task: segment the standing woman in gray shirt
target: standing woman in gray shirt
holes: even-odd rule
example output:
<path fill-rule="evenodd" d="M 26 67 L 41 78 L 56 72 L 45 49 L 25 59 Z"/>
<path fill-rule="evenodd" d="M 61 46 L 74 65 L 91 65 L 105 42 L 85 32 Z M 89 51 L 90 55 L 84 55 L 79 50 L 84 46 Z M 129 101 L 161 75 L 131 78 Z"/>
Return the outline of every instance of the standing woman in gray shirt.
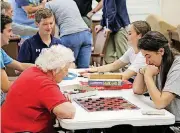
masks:
<path fill-rule="evenodd" d="M 135 94 L 142 94 L 148 91 L 154 103 L 156 108 L 161 109 L 165 108 L 166 109 L 170 112 L 175 115 L 176 124 L 180 122 L 180 55 L 178 52 L 171 50 L 167 39 L 160 33 L 155 31 L 151 31 L 146 34 L 146 35 L 142 37 L 139 41 L 138 47 L 140 48 L 142 53 L 145 57 L 146 59 L 147 67 L 141 69 L 135 79 L 133 86 L 133 90 Z M 173 129 L 180 133 L 179 127 Z M 154 78 L 156 75 L 156 82 L 154 82 Z M 170 131 L 167 132 L 170 133 Z"/>
<path fill-rule="evenodd" d="M 92 36 L 89 30 L 89 29 L 82 18 L 78 8 L 74 0 L 53 0 L 46 3 L 46 8 L 47 8 L 51 9 L 54 14 L 56 22 L 59 28 L 61 44 L 69 48 L 74 52 L 75 62 L 77 68 L 88 68 L 90 63 L 91 50 L 92 40 Z"/>

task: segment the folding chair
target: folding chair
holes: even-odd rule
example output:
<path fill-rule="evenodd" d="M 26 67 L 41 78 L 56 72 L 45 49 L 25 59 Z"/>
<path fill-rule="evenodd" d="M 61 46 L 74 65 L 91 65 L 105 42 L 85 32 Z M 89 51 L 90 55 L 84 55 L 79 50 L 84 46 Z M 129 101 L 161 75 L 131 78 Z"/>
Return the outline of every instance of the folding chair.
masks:
<path fill-rule="evenodd" d="M 104 61 L 104 57 L 106 53 L 105 54 L 106 50 L 106 49 L 108 42 L 110 34 L 110 33 L 109 31 L 105 37 L 104 30 L 102 30 L 98 32 L 96 38 L 94 45 L 94 50 L 91 55 L 92 62 L 94 66 L 102 66 Z"/>
<path fill-rule="evenodd" d="M 171 47 L 175 48 L 176 49 L 180 52 L 180 26 L 178 26 L 176 30 L 168 30 L 170 41 Z"/>

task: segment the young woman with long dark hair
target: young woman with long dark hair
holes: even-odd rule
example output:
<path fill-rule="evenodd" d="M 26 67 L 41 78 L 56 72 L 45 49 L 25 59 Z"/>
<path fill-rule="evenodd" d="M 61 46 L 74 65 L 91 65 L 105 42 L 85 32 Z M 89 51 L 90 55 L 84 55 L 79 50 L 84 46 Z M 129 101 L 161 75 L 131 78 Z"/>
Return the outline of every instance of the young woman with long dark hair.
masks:
<path fill-rule="evenodd" d="M 176 122 L 180 121 L 180 67 L 180 54 L 177 52 L 171 49 L 168 43 L 168 40 L 161 33 L 154 31 L 150 31 L 139 40 L 138 46 L 142 53 L 146 59 L 146 63 L 148 64 L 145 68 L 141 68 L 135 79 L 135 80 L 133 84 L 133 90 L 135 94 L 142 94 L 148 91 L 156 107 L 156 108 L 161 109 L 165 108 L 166 109 L 170 112 L 175 115 L 175 118 Z M 156 77 L 156 81 L 154 81 L 154 77 Z"/>

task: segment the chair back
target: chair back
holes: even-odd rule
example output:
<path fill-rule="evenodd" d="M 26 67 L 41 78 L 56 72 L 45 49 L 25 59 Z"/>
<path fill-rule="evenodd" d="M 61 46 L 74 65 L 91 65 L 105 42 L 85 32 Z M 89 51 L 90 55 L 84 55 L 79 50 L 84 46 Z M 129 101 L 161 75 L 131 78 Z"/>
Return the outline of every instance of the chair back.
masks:
<path fill-rule="evenodd" d="M 179 29 L 175 30 L 168 30 L 169 34 L 170 41 L 168 42 L 170 42 L 170 46 L 174 48 L 180 52 L 180 32 L 177 30 Z"/>
<path fill-rule="evenodd" d="M 179 37 L 179 41 L 180 39 L 180 25 L 177 26 L 177 30 Z"/>
<path fill-rule="evenodd" d="M 108 42 L 110 34 L 110 33 L 109 31 L 105 37 L 104 30 L 102 30 L 98 32 L 96 38 L 94 45 L 94 50 L 91 57 L 92 57 L 92 62 L 96 64 L 96 66 L 101 65 L 103 65 L 104 56 L 106 53 L 105 54 L 106 50 L 106 49 Z"/>
<path fill-rule="evenodd" d="M 164 19 L 157 15 L 151 14 L 146 18 L 147 23 L 148 22 L 152 29 L 152 31 L 157 31 L 161 33 L 169 40 L 171 39 L 169 39 L 168 30 L 172 30 L 176 29 L 176 27 L 166 22 Z"/>

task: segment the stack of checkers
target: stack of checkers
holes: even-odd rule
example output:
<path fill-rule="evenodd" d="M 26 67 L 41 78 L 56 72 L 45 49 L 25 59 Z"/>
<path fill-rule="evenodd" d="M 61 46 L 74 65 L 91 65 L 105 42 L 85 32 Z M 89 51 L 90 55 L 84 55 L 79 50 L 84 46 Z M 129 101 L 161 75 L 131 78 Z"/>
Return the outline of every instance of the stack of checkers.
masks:
<path fill-rule="evenodd" d="M 112 111 L 125 110 L 123 109 L 130 110 L 139 109 L 138 107 L 121 97 L 102 97 L 98 98 L 89 98 L 79 99 L 75 99 L 73 100 L 87 111 L 89 112 L 102 111 Z"/>
<path fill-rule="evenodd" d="M 98 90 L 95 89 L 88 86 L 84 86 L 77 84 L 75 85 L 70 85 L 61 87 L 61 91 L 65 94 L 68 94 L 72 100 L 74 98 L 79 98 L 93 96 L 97 95 Z"/>

